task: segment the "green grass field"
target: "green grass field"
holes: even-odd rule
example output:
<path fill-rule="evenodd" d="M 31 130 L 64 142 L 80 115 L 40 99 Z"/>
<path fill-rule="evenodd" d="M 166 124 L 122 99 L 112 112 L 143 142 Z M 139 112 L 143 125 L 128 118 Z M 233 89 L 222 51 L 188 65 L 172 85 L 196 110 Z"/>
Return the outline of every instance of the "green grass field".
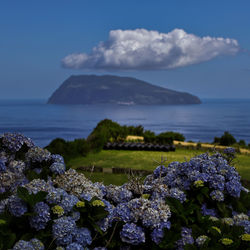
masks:
<path fill-rule="evenodd" d="M 161 161 L 161 158 L 165 158 L 168 160 L 163 164 L 167 165 L 173 161 L 178 161 L 182 162 L 191 158 L 199 154 L 204 153 L 204 151 L 191 149 L 181 149 L 177 148 L 175 152 L 164 152 L 142 151 L 135 151 L 113 150 L 104 150 L 99 153 L 91 153 L 86 157 L 81 157 L 73 159 L 68 162 L 68 165 L 76 169 L 81 166 L 97 166 L 105 168 L 110 168 L 115 167 L 136 169 L 145 170 L 154 170 L 158 166 Z M 242 179 L 250 180 L 250 155 L 238 154 L 237 157 L 235 166 L 238 171 L 242 177 Z M 91 179 L 97 181 L 106 180 L 106 184 L 113 183 L 118 179 L 122 179 L 118 183 L 124 182 L 128 179 L 126 175 L 114 176 L 110 174 L 104 173 L 92 173 Z"/>

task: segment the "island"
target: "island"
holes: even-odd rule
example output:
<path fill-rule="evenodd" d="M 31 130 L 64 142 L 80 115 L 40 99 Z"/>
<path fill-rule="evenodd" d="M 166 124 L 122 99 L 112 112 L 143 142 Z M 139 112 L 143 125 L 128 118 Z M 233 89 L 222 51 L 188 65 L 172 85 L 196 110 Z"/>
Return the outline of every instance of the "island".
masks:
<path fill-rule="evenodd" d="M 111 75 L 73 75 L 66 79 L 62 84 L 51 96 L 48 100 L 47 104 L 106 104 L 129 105 L 160 105 L 183 104 L 200 104 L 201 100 L 197 97 L 188 93 L 176 91 L 154 85 L 150 83 L 130 77 L 123 77 Z"/>

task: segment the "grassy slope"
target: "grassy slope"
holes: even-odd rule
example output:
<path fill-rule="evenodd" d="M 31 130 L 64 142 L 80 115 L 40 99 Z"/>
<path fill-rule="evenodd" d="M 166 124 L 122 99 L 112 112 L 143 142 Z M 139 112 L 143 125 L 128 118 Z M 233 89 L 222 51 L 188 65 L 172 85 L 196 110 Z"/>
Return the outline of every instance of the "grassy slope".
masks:
<path fill-rule="evenodd" d="M 73 159 L 67 164 L 73 168 L 77 168 L 80 166 L 98 166 L 106 168 L 118 167 L 125 168 L 137 169 L 148 170 L 154 170 L 157 165 L 158 165 L 155 161 L 161 162 L 161 157 L 167 157 L 166 165 L 173 161 L 185 161 L 186 158 L 188 160 L 192 157 L 199 154 L 204 153 L 204 151 L 187 149 L 178 149 L 174 152 L 160 152 L 140 151 L 136 151 L 110 150 L 106 151 L 104 150 L 99 153 L 95 154 L 89 154 L 86 158 L 81 157 Z M 237 157 L 236 166 L 237 170 L 241 175 L 243 179 L 250 180 L 250 155 L 239 154 Z M 100 178 L 105 175 L 99 174 Z"/>

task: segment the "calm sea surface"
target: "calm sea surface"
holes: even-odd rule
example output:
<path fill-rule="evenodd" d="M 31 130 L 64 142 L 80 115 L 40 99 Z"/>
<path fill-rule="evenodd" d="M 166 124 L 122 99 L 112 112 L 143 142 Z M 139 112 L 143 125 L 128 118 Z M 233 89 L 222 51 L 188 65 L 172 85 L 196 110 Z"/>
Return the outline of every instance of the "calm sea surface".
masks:
<path fill-rule="evenodd" d="M 97 105 L 77 105 L 75 106 L 46 104 L 46 100 L 0 100 L 0 134 L 6 132 L 20 132 L 29 137 L 39 146 L 46 146 L 52 139 L 60 137 L 69 140 L 77 138 L 86 138 L 100 120 L 107 118 L 111 119 L 123 125 L 143 125 L 145 129 L 148 129 L 158 133 L 165 131 L 174 131 L 183 133 L 187 140 L 207 142 L 212 142 L 215 136 L 221 136 L 224 131 L 228 131 L 234 135 L 237 140 L 243 139 L 250 144 L 250 99 L 246 100 L 226 99 L 204 99 L 202 104 L 198 105 L 182 105 L 160 106 L 131 106 Z"/>

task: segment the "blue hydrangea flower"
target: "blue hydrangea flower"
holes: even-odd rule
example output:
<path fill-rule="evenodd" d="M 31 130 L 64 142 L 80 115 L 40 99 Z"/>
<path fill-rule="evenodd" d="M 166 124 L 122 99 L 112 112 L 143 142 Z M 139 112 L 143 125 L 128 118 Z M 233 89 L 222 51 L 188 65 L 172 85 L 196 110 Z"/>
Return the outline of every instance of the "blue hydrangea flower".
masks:
<path fill-rule="evenodd" d="M 156 243 L 157 244 L 159 244 L 161 241 L 164 235 L 164 229 L 160 228 L 156 228 L 152 231 L 151 236 L 152 241 Z"/>
<path fill-rule="evenodd" d="M 13 250 L 25 250 L 23 249 L 28 250 L 33 250 L 35 249 L 33 245 L 32 244 L 32 243 L 22 240 L 20 240 L 17 242 L 16 243 L 13 248 Z"/>
<path fill-rule="evenodd" d="M 171 223 L 169 222 L 165 223 L 163 223 L 158 227 L 154 229 L 151 233 L 151 237 L 152 241 L 153 241 L 157 244 L 159 244 L 164 236 L 164 228 L 170 229 L 171 225 Z"/>
<path fill-rule="evenodd" d="M 187 244 L 194 244 L 194 240 L 192 236 L 192 229 L 186 228 L 187 227 L 182 227 L 182 229 L 181 234 L 182 238 L 176 242 L 178 247 L 178 249 L 184 249 L 183 247 Z"/>
<path fill-rule="evenodd" d="M 177 199 L 182 203 L 186 200 L 186 194 L 184 192 L 177 188 L 171 188 L 169 194 L 170 197 Z"/>
<path fill-rule="evenodd" d="M 61 155 L 57 154 L 53 154 L 52 153 L 51 158 L 53 162 L 64 163 L 64 159 Z"/>
<path fill-rule="evenodd" d="M 126 188 L 121 186 L 122 187 L 117 186 L 110 184 L 112 185 L 107 186 L 106 189 L 106 196 L 107 198 L 112 200 L 116 203 L 118 204 L 119 203 L 126 202 L 130 200 L 131 200 L 132 196 L 133 196 L 132 192 L 127 189 Z"/>
<path fill-rule="evenodd" d="M 201 208 L 203 216 L 204 215 L 205 216 L 209 216 L 218 217 L 218 215 L 215 209 L 208 209 L 206 205 L 207 204 L 203 204 Z"/>
<path fill-rule="evenodd" d="M 0 172 L 5 172 L 6 171 L 6 167 L 5 162 L 4 160 L 0 159 Z"/>
<path fill-rule="evenodd" d="M 64 209 L 65 213 L 66 213 L 70 212 L 79 200 L 75 195 L 72 195 L 66 194 L 64 195 L 63 196 L 61 202 L 58 204 Z"/>
<path fill-rule="evenodd" d="M 85 246 L 90 245 L 91 245 L 92 241 L 91 233 L 89 229 L 87 228 L 78 228 L 74 231 L 73 240 L 73 241 L 85 247 Z"/>
<path fill-rule="evenodd" d="M 8 209 L 11 214 L 16 217 L 20 217 L 21 216 L 28 211 L 28 209 L 26 203 L 22 200 L 16 196 L 11 196 L 8 201 Z"/>
<path fill-rule="evenodd" d="M 221 202 L 224 201 L 224 195 L 221 191 L 217 190 L 215 190 L 211 192 L 210 195 L 213 200 Z"/>
<path fill-rule="evenodd" d="M 85 200 L 90 201 L 92 198 L 91 194 L 87 193 L 83 193 L 80 195 L 80 199 L 81 198 Z"/>
<path fill-rule="evenodd" d="M 121 203 L 119 204 L 114 208 L 113 213 L 113 218 L 114 216 L 115 220 L 120 219 L 126 223 L 129 222 L 131 222 L 133 218 L 131 213 L 132 213 L 127 204 L 128 203 Z"/>
<path fill-rule="evenodd" d="M 80 218 L 80 212 L 76 211 L 73 211 L 73 213 L 72 211 L 70 215 L 74 221 L 78 221 Z"/>
<path fill-rule="evenodd" d="M 9 150 L 14 153 L 19 151 L 24 144 L 26 144 L 26 146 L 30 148 L 34 146 L 34 145 L 30 138 L 26 137 L 21 134 L 17 133 L 4 133 L 2 136 L 2 140 L 3 146 L 7 148 Z"/>
<path fill-rule="evenodd" d="M 231 147 L 226 147 L 228 148 L 224 149 L 223 153 L 226 154 L 232 155 L 236 154 L 236 153 L 235 149 Z"/>
<path fill-rule="evenodd" d="M 224 189 L 225 177 L 223 175 L 215 174 L 213 175 L 211 175 L 209 185 L 210 187 L 218 190 L 223 191 Z"/>
<path fill-rule="evenodd" d="M 230 181 L 226 183 L 226 188 L 229 194 L 232 196 L 237 198 L 240 197 L 241 187 L 242 187 L 240 182 L 236 180 L 233 179 L 231 180 Z"/>
<path fill-rule="evenodd" d="M 197 237 L 195 241 L 197 245 L 201 247 L 208 239 L 208 236 L 204 235 L 199 236 L 198 239 Z"/>
<path fill-rule="evenodd" d="M 159 166 L 155 169 L 153 173 L 155 178 L 164 177 L 167 173 L 168 172 L 166 167 L 162 165 Z"/>
<path fill-rule="evenodd" d="M 79 244 L 74 242 L 74 243 L 69 244 L 66 248 L 66 250 L 83 250 L 86 248 L 82 248 L 84 247 Z"/>
<path fill-rule="evenodd" d="M 26 162 L 29 164 L 36 163 L 40 163 L 44 161 L 48 161 L 52 158 L 50 158 L 51 154 L 47 149 L 44 149 L 36 146 L 31 148 L 30 148 L 26 154 L 25 153 Z"/>
<path fill-rule="evenodd" d="M 55 188 L 51 189 L 46 197 L 46 202 L 50 204 L 59 204 L 61 201 L 63 196 L 67 196 L 68 195 L 66 191 L 60 188 Z"/>
<path fill-rule="evenodd" d="M 246 234 L 250 234 L 250 221 L 248 220 L 241 220 L 236 223 L 239 227 L 240 226 L 244 227 L 244 229 Z"/>
<path fill-rule="evenodd" d="M 123 227 L 120 233 L 120 237 L 123 242 L 128 243 L 132 245 L 138 245 L 145 242 L 145 234 L 143 230 L 140 226 L 136 226 L 136 224 L 132 223 L 126 223 Z"/>
<path fill-rule="evenodd" d="M 30 240 L 30 242 L 34 248 L 36 250 L 44 250 L 45 248 L 43 243 L 39 240 L 35 238 L 34 238 Z"/>
<path fill-rule="evenodd" d="M 53 223 L 52 230 L 53 238 L 55 238 L 58 245 L 62 245 L 64 246 L 68 245 L 73 242 L 72 241 L 73 235 L 76 228 L 76 224 L 74 220 L 70 217 L 61 217 L 58 219 L 54 220 L 54 225 Z"/>
<path fill-rule="evenodd" d="M 58 175 L 63 174 L 64 174 L 66 168 L 64 163 L 58 162 L 54 162 L 50 167 L 51 172 L 55 174 L 60 174 Z"/>
<path fill-rule="evenodd" d="M 6 206 L 8 203 L 8 199 L 3 199 L 5 200 L 1 200 L 0 203 L 0 214 L 4 213 Z"/>
<path fill-rule="evenodd" d="M 46 203 L 42 202 L 38 202 L 34 207 L 34 212 L 37 214 L 29 218 L 30 225 L 31 227 L 36 229 L 37 231 L 45 228 L 47 224 L 47 223 L 50 219 L 50 209 L 48 205 Z"/>
<path fill-rule="evenodd" d="M 4 187 L 0 187 L 0 194 L 4 193 L 5 191 L 6 193 L 6 189 Z"/>

